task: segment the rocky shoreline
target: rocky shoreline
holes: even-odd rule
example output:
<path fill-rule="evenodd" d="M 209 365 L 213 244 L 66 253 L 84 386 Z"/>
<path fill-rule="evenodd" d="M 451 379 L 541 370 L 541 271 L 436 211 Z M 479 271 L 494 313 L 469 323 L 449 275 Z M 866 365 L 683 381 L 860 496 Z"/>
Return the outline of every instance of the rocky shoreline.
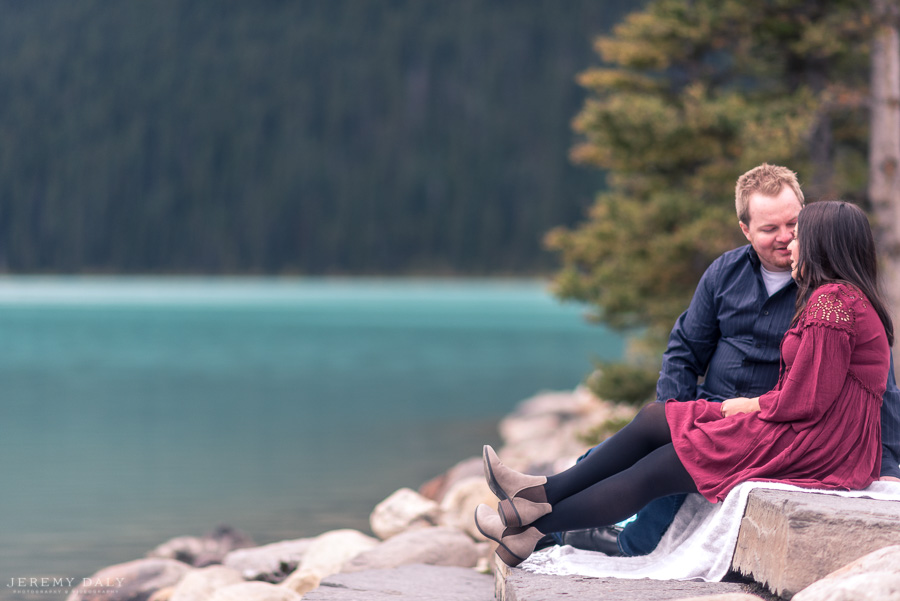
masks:
<path fill-rule="evenodd" d="M 371 535 L 352 529 L 332 530 L 317 536 L 258 546 L 240 532 L 224 527 L 203 537 L 175 537 L 152 550 L 144 558 L 112 566 L 72 583 L 19 583 L 21 598 L 27 599 L 38 593 L 68 593 L 67 601 L 356 601 L 439 601 L 489 601 L 496 597 L 505 601 L 549 601 L 564 598 L 642 601 L 665 599 L 724 601 L 778 599 L 756 583 L 677 583 L 669 581 L 598 579 L 534 575 L 520 570 L 494 570 L 493 547 L 475 528 L 473 515 L 476 504 L 497 502 L 484 481 L 480 456 L 459 463 L 416 489 L 401 488 L 377 505 L 370 514 Z M 605 422 L 631 419 L 637 409 L 601 401 L 582 387 L 571 392 L 544 392 L 523 402 L 498 424 L 503 446 L 498 450 L 505 463 L 519 470 L 549 474 L 570 467 L 587 446 L 583 435 Z M 820 519 L 827 530 L 817 538 L 817 553 L 829 553 L 828 544 L 846 547 L 841 531 L 861 540 L 870 538 L 871 528 L 884 532 L 888 546 L 875 545 L 876 550 L 831 573 L 806 581 L 813 583 L 794 596 L 797 601 L 833 601 L 897 599 L 900 592 L 900 545 L 890 545 L 900 527 L 892 512 L 859 525 L 859 512 L 843 512 L 838 509 Z M 774 566 L 777 573 L 793 570 L 801 572 L 822 562 L 815 553 L 791 566 Z M 772 549 L 761 548 L 752 550 L 764 558 Z M 800 523 L 799 535 L 811 529 Z"/>
<path fill-rule="evenodd" d="M 150 551 L 145 558 L 111 566 L 80 580 L 66 601 L 269 601 L 311 599 L 323 579 L 338 574 L 350 574 L 380 570 L 403 570 L 403 565 L 454 567 L 454 584 L 476 577 L 468 586 L 444 598 L 461 598 L 482 577 L 478 598 L 489 599 L 494 595 L 489 573 L 494 549 L 474 527 L 473 512 L 478 503 L 497 503 L 484 481 L 480 457 L 473 457 L 454 466 L 417 489 L 402 488 L 375 506 L 370 516 L 371 535 L 352 529 L 332 530 L 318 536 L 257 546 L 238 531 L 225 527 L 202 537 L 187 536 L 175 538 Z M 604 402 L 580 386 L 571 392 L 544 392 L 524 401 L 499 423 L 503 460 L 514 468 L 539 473 L 551 473 L 569 467 L 586 448 L 579 436 L 609 419 L 630 419 L 636 409 Z M 420 576 L 433 584 L 438 575 L 405 571 L 408 583 Z"/>

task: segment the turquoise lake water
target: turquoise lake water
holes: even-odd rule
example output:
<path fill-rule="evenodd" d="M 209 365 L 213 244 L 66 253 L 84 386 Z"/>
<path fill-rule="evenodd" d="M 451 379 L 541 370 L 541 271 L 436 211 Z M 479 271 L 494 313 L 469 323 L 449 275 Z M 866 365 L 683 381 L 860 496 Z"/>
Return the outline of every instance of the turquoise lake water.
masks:
<path fill-rule="evenodd" d="M 107 565 L 136 558 L 173 536 L 203 534 L 224 523 L 240 529 L 262 544 L 348 526 L 368 531 L 368 515 L 373 506 L 402 485 L 414 488 L 459 461 L 478 454 L 484 442 L 497 442 L 496 422 L 520 401 L 544 390 L 570 390 L 591 370 L 591 360 L 621 358 L 623 339 L 583 319 L 584 307 L 555 301 L 541 281 L 225 279 L 0 278 L 0 384 L 3 390 L 0 411 L 0 598 L 10 578 L 38 576 L 84 577 Z"/>

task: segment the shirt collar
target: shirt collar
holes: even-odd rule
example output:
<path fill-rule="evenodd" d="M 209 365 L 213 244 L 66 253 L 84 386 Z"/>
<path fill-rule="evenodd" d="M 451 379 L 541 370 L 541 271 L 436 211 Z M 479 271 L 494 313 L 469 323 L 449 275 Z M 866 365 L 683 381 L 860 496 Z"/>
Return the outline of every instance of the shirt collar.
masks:
<path fill-rule="evenodd" d="M 745 245 L 746 251 L 746 255 L 754 270 L 761 285 L 765 289 L 762 277 L 761 268 L 761 262 L 756 252 L 751 245 Z M 782 289 L 775 293 L 776 294 L 786 289 L 790 289 L 792 287 L 796 287 L 796 282 L 791 279 Z"/>
<path fill-rule="evenodd" d="M 745 246 L 746 250 L 746 254 L 751 264 L 756 271 L 759 271 L 761 264 L 759 257 L 752 245 L 749 244 Z"/>

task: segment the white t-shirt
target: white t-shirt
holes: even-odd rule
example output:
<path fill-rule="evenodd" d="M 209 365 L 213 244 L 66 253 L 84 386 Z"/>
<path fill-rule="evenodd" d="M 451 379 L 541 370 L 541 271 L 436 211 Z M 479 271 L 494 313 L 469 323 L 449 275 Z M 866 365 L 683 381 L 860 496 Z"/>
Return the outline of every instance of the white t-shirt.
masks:
<path fill-rule="evenodd" d="M 760 266 L 762 276 L 767 290 L 768 296 L 771 296 L 788 284 L 791 280 L 791 271 L 781 271 L 775 272 L 767 270 L 764 266 Z"/>

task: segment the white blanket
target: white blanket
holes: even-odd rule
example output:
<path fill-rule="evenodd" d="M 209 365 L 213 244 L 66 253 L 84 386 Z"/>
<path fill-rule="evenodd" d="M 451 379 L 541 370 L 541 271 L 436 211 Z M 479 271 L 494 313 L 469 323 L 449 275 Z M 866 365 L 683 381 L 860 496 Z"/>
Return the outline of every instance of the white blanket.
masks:
<path fill-rule="evenodd" d="M 803 492 L 813 494 L 829 494 L 850 497 L 865 497 L 880 500 L 900 501 L 900 483 L 877 481 L 863 491 L 811 490 L 784 484 L 764 482 L 746 482 L 734 488 L 723 502 L 715 504 L 708 502 L 699 494 L 689 494 L 658 546 L 650 555 L 637 557 L 610 557 L 601 553 L 581 550 L 568 546 L 550 547 L 534 554 L 519 566 L 523 569 L 540 574 L 603 577 L 720 581 L 729 570 L 740 526 L 750 491 L 755 488 L 763 488 Z"/>

